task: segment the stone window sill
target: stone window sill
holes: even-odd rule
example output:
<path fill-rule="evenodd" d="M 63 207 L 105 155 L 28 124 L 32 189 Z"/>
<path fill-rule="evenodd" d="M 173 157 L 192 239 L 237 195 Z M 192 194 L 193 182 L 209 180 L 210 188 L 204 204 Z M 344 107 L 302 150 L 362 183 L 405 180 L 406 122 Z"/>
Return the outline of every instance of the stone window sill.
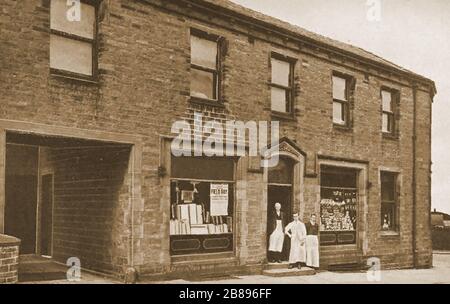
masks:
<path fill-rule="evenodd" d="M 351 133 L 353 132 L 353 128 L 349 126 L 345 125 L 344 125 L 333 123 L 333 129 L 338 131 L 343 132 Z"/>
<path fill-rule="evenodd" d="M 400 237 L 400 233 L 395 231 L 382 231 L 378 234 L 382 237 Z"/>
<path fill-rule="evenodd" d="M 223 252 L 225 253 L 221 253 L 191 254 L 185 255 L 171 256 L 171 261 L 173 264 L 182 263 L 180 264 L 187 263 L 198 262 L 213 261 L 217 261 L 222 260 L 226 261 L 235 260 L 237 259 L 234 253 L 232 252 Z"/>
<path fill-rule="evenodd" d="M 75 82 L 83 84 L 93 85 L 97 85 L 100 83 L 97 81 L 93 79 L 95 78 L 85 77 L 80 77 L 73 75 L 64 73 L 54 72 L 52 71 L 50 74 L 52 77 L 63 80 L 67 80 L 73 82 Z"/>
<path fill-rule="evenodd" d="M 278 119 L 286 121 L 297 121 L 297 120 L 292 113 L 287 113 L 275 111 L 271 111 L 271 116 L 273 121 L 273 119 Z"/>
<path fill-rule="evenodd" d="M 387 133 L 383 132 L 382 135 L 383 139 L 391 140 L 395 140 L 394 141 L 399 139 L 399 136 L 391 133 Z"/>
<path fill-rule="evenodd" d="M 214 100 L 196 97 L 190 96 L 189 100 L 191 103 L 199 105 L 208 106 L 219 108 L 225 108 L 225 107 L 224 103 L 219 100 Z"/>

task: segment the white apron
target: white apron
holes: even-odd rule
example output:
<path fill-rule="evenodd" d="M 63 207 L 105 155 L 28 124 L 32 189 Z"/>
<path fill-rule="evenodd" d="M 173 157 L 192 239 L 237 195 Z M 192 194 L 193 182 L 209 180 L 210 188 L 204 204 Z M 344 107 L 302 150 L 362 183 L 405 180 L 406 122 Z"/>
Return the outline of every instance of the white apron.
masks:
<path fill-rule="evenodd" d="M 281 220 L 277 220 L 276 223 L 276 227 L 275 229 L 270 236 L 269 243 L 269 251 L 276 252 L 282 252 L 283 249 L 284 237 L 283 229 Z"/>
<path fill-rule="evenodd" d="M 290 231 L 291 235 L 291 244 L 289 260 L 289 264 L 294 264 L 299 262 L 306 263 L 306 248 L 305 244 L 306 234 L 306 229 L 305 224 L 299 221 L 297 222 L 294 221 L 286 226 L 285 231 L 286 232 Z"/>
<path fill-rule="evenodd" d="M 318 268 L 319 266 L 319 244 L 318 237 L 315 235 L 308 235 L 306 238 L 306 265 L 311 267 L 315 267 Z"/>

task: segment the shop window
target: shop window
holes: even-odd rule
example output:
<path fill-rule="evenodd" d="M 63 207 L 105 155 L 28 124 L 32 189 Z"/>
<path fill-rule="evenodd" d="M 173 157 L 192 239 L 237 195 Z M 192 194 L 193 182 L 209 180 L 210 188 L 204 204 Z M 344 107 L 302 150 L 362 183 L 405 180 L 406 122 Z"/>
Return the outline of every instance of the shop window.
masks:
<path fill-rule="evenodd" d="M 396 189 L 397 181 L 397 174 L 390 172 L 381 172 L 381 226 L 383 231 L 396 231 L 398 226 L 397 219 L 397 193 Z"/>
<path fill-rule="evenodd" d="M 395 117 L 396 103 L 396 99 L 398 95 L 395 92 L 387 90 L 381 90 L 382 106 L 382 132 L 389 134 L 394 134 L 396 127 Z"/>
<path fill-rule="evenodd" d="M 356 244 L 357 215 L 358 207 L 358 193 L 357 180 L 358 174 L 357 170 L 338 167 L 321 166 L 321 191 L 320 214 L 321 245 L 331 245 L 352 244 Z"/>
<path fill-rule="evenodd" d="M 292 61 L 286 60 L 281 58 L 281 56 L 271 56 L 271 110 L 275 112 L 288 113 L 293 113 L 293 65 Z"/>
<path fill-rule="evenodd" d="M 190 39 L 191 47 L 191 76 L 190 93 L 192 97 L 209 100 L 218 100 L 219 72 L 219 64 L 218 60 L 219 56 L 218 45 L 218 38 L 209 36 L 205 34 L 192 30 Z"/>
<path fill-rule="evenodd" d="M 50 66 L 52 73 L 61 74 L 67 74 L 84 78 L 91 78 L 94 76 L 96 63 L 95 53 L 96 37 L 96 8 L 93 1 L 81 1 L 79 5 L 75 3 L 74 6 L 68 6 L 66 0 L 51 0 L 50 19 L 50 26 L 51 30 L 50 41 Z M 75 12 L 79 9 L 79 13 Z"/>
<path fill-rule="evenodd" d="M 333 123 L 339 125 L 344 125 L 344 126 L 348 125 L 349 111 L 349 95 L 348 82 L 347 78 L 339 76 L 333 75 L 332 80 L 333 78 Z"/>
<path fill-rule="evenodd" d="M 233 252 L 234 212 L 234 161 L 229 159 L 215 159 L 176 157 L 172 157 L 171 169 L 170 198 L 171 205 L 170 236 L 170 249 L 171 255 L 182 255 L 224 252 Z"/>

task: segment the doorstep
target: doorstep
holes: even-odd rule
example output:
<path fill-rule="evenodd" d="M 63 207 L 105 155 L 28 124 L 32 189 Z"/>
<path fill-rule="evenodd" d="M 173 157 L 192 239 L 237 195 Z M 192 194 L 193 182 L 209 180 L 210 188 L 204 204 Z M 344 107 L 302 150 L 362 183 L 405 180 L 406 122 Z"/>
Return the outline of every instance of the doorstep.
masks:
<path fill-rule="evenodd" d="M 307 276 L 314 275 L 316 274 L 316 270 L 312 268 L 307 267 L 303 267 L 300 269 L 297 268 L 289 269 L 289 264 L 288 262 L 285 262 L 281 263 L 269 263 L 265 266 L 263 271 L 263 275 L 274 277 L 279 277 L 302 276 Z"/>

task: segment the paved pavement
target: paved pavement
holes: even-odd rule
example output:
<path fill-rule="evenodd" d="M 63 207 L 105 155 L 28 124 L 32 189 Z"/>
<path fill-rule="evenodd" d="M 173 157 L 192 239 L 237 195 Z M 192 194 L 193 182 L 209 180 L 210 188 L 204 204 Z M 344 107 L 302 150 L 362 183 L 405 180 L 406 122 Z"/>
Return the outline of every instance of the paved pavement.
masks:
<path fill-rule="evenodd" d="M 200 283 L 211 284 L 398 284 L 450 284 L 450 252 L 440 252 L 434 254 L 434 267 L 430 269 L 421 269 L 391 270 L 381 271 L 381 280 L 378 282 L 370 282 L 368 281 L 366 272 L 354 273 L 336 273 L 325 271 L 312 276 L 290 277 L 286 277 L 276 278 L 259 275 L 255 276 L 244 276 L 234 279 L 214 281 L 203 281 Z M 188 284 L 197 282 L 190 282 L 182 280 L 176 280 L 163 283 L 183 283 Z"/>
<path fill-rule="evenodd" d="M 176 280 L 160 282 L 147 282 L 150 283 L 179 284 L 190 284 L 194 283 L 211 284 L 394 284 L 396 283 L 409 284 L 419 283 L 424 284 L 450 284 L 450 252 L 435 252 L 434 257 L 434 267 L 430 269 L 416 270 L 417 269 L 399 270 L 393 270 L 381 271 L 381 280 L 378 282 L 370 282 L 368 281 L 366 272 L 352 273 L 336 273 L 324 271 L 311 276 L 291 277 L 285 277 L 277 278 L 260 275 L 235 277 L 231 279 L 195 282 L 182 280 Z M 35 282 L 38 284 L 75 284 L 79 283 L 88 284 L 116 284 L 121 282 L 84 272 L 80 282 L 70 282 L 63 280 L 59 281 L 39 282 Z"/>

